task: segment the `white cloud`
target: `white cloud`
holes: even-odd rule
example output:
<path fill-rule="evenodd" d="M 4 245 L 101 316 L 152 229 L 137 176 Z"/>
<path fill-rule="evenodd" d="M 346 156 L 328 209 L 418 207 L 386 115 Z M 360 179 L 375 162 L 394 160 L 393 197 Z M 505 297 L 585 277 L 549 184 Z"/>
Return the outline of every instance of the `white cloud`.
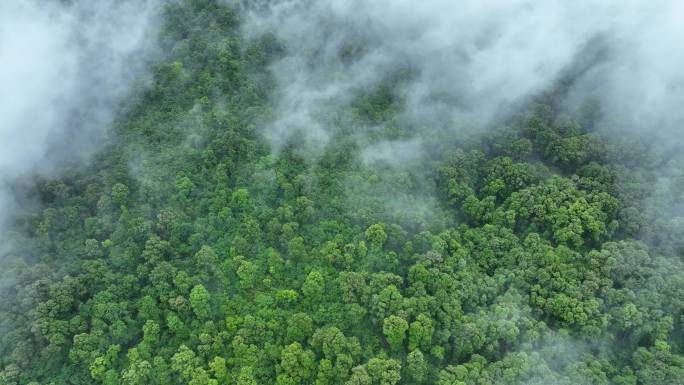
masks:
<path fill-rule="evenodd" d="M 273 31 L 287 43 L 289 55 L 272 67 L 282 87 L 277 118 L 269 132 L 276 148 L 290 132 L 297 130 L 307 132 L 311 141 L 325 144 L 333 128 L 319 117 L 320 110 L 332 104 L 343 105 L 349 102 L 353 90 L 373 84 L 383 77 L 391 66 L 407 65 L 419 75 L 405 90 L 408 103 L 404 121 L 429 125 L 444 124 L 445 117 L 456 126 L 463 122 L 483 126 L 505 114 L 526 98 L 551 87 L 561 75 L 582 58 L 591 42 L 600 41 L 608 56 L 592 67 L 574 90 L 573 98 L 596 96 L 603 102 L 608 118 L 645 130 L 659 130 L 662 135 L 678 134 L 683 120 L 684 83 L 680 68 L 684 62 L 684 3 L 674 0 L 639 1 L 595 0 L 564 1 L 502 0 L 429 0 L 417 1 L 395 0 L 284 0 L 265 2 L 271 5 L 253 13 L 247 30 L 252 33 Z M 349 64 L 339 55 L 343 45 L 350 41 L 364 41 L 363 55 Z"/>
<path fill-rule="evenodd" d="M 65 159 L 85 159 L 110 126 L 117 103 L 129 88 L 133 79 L 139 72 L 144 62 L 138 54 L 149 51 L 147 44 L 154 29 L 155 2 L 151 0 L 141 1 L 95 1 L 79 0 L 70 2 L 27 0 L 5 0 L 0 3 L 0 222 L 4 221 L 11 210 L 13 197 L 6 186 L 37 173 L 53 172 L 56 164 Z"/>

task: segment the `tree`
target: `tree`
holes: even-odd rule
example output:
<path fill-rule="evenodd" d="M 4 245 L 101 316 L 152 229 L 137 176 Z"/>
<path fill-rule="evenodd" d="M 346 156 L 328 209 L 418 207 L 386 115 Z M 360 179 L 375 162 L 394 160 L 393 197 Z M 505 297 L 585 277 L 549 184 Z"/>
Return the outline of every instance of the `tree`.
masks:
<path fill-rule="evenodd" d="M 393 350 L 401 350 L 405 337 L 406 333 L 409 327 L 406 320 L 400 317 L 392 315 L 384 319 L 383 326 L 383 332 L 386 338 L 388 343 Z"/>
<path fill-rule="evenodd" d="M 221 381 L 227 381 L 228 375 L 228 370 L 226 366 L 226 360 L 222 357 L 215 357 L 209 364 L 209 368 L 213 375 L 216 380 Z"/>
<path fill-rule="evenodd" d="M 307 276 L 302 286 L 302 292 L 307 300 L 312 304 L 318 303 L 323 297 L 325 293 L 325 279 L 323 274 L 319 271 L 311 271 Z"/>
<path fill-rule="evenodd" d="M 408 346 L 409 350 L 415 350 L 419 348 L 427 350 L 430 349 L 432 342 L 432 337 L 434 330 L 433 322 L 426 314 L 419 314 L 414 322 L 411 323 L 409 330 L 409 344 Z"/>
<path fill-rule="evenodd" d="M 295 313 L 291 318 L 286 330 L 287 340 L 290 342 L 302 342 L 310 336 L 313 330 L 313 322 L 311 318 L 308 314 L 304 313 Z"/>
<path fill-rule="evenodd" d="M 127 186 L 120 183 L 118 183 L 112 186 L 112 192 L 111 194 L 113 203 L 121 207 L 126 206 L 128 199 L 129 194 L 129 190 Z"/>
<path fill-rule="evenodd" d="M 254 263 L 240 259 L 238 259 L 238 267 L 236 272 L 240 281 L 240 286 L 244 289 L 252 289 L 255 285 L 257 281 L 258 275 L 258 267 Z"/>
<path fill-rule="evenodd" d="M 407 380 L 412 384 L 421 384 L 425 383 L 427 379 L 428 371 L 427 363 L 421 351 L 419 350 L 413 350 L 407 355 L 406 362 L 406 366 L 405 371 Z"/>
<path fill-rule="evenodd" d="M 190 304 L 195 315 L 200 319 L 204 319 L 208 317 L 210 313 L 210 295 L 203 285 L 199 284 L 194 286 L 190 293 Z"/>
<path fill-rule="evenodd" d="M 215 274 L 218 272 L 219 263 L 219 259 L 217 254 L 211 246 L 204 245 L 200 249 L 194 256 L 195 263 L 198 271 L 202 273 L 209 272 Z M 205 281 L 208 280 L 208 277 L 204 277 Z"/>
<path fill-rule="evenodd" d="M 366 239 L 370 242 L 373 247 L 378 248 L 382 248 L 382 247 L 387 239 L 387 235 L 385 232 L 385 227 L 381 224 L 376 224 L 369 226 L 365 233 Z"/>
<path fill-rule="evenodd" d="M 307 383 L 312 380 L 315 373 L 316 366 L 314 358 L 314 354 L 310 351 L 304 350 L 300 344 L 296 342 L 285 347 L 281 354 L 281 361 L 279 367 L 279 373 L 276 378 L 276 385 L 293 385 Z"/>
<path fill-rule="evenodd" d="M 240 368 L 239 375 L 237 376 L 236 385 L 257 385 L 257 382 L 253 374 L 253 368 L 248 366 Z"/>
<path fill-rule="evenodd" d="M 395 385 L 401 378 L 400 371 L 401 373 L 401 364 L 396 360 L 391 359 L 371 358 L 366 365 L 368 373 L 373 380 L 373 385 Z"/>

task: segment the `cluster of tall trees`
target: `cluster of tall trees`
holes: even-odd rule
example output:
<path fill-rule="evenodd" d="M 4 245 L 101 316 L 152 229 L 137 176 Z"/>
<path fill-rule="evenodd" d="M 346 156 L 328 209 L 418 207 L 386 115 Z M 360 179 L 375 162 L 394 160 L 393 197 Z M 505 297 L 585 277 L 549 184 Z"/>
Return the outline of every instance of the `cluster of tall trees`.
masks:
<path fill-rule="evenodd" d="M 19 218 L 13 226 L 13 253 L 2 262 L 0 303 L 0 385 L 33 384 L 352 385 L 645 384 L 680 384 L 684 375 L 684 276 L 677 218 L 662 210 L 682 198 L 682 179 L 671 156 L 637 141 L 614 141 L 594 131 L 591 113 L 574 119 L 561 113 L 554 94 L 542 96 L 503 127 L 473 137 L 452 139 L 453 131 L 424 139 L 433 152 L 399 167 L 365 162 L 358 157 L 358 135 L 341 134 L 385 123 L 386 131 L 370 141 L 411 134 L 394 120 L 402 101 L 386 83 L 375 91 L 361 92 L 346 112 L 356 128 L 345 127 L 320 153 L 310 154 L 295 142 L 274 153 L 257 128 L 273 115 L 270 98 L 276 85 L 268 65 L 287 51 L 272 34 L 246 40 L 241 34 L 239 13 L 212 0 L 187 0 L 166 5 L 160 44 L 168 54 L 154 69 L 152 82 L 136 91 L 121 114 L 110 139 L 89 166 L 73 166 L 58 177 L 37 181 L 34 194 L 42 209 Z M 396 209 L 410 201 L 419 206 L 427 193 L 436 204 L 424 211 Z M 668 184 L 660 185 L 667 160 Z"/>

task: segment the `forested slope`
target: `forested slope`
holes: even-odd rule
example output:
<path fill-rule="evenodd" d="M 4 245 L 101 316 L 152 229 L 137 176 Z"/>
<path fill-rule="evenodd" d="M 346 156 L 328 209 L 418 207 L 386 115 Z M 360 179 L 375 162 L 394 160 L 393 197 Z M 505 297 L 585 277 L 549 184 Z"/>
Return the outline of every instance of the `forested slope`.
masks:
<path fill-rule="evenodd" d="M 189 0 L 166 4 L 160 42 L 164 56 L 122 107 L 108 141 L 87 166 L 73 165 L 55 178 L 42 178 L 32 191 L 41 208 L 18 218 L 11 229 L 13 252 L 2 262 L 0 304 L 0 384 L 255 384 L 376 385 L 411 384 L 465 385 L 522 384 L 681 384 L 684 377 L 684 282 L 681 228 L 674 214 L 682 197 L 681 156 L 637 139 L 608 137 L 595 130 L 591 107 L 578 116 L 567 116 L 559 105 L 564 83 L 532 100 L 495 129 L 460 135 L 457 131 L 436 131 L 424 140 L 425 151 L 398 164 L 361 156 L 365 147 L 387 140 L 418 135 L 395 118 L 404 106 L 400 85 L 412 75 L 400 68 L 377 87 L 360 90 L 348 106 L 331 108 L 327 118 L 336 129 L 328 146 L 299 145 L 296 135 L 276 150 L 259 129 L 273 119 L 272 96 L 277 87 L 269 66 L 288 49 L 272 34 L 247 39 L 241 29 L 241 12 L 209 0 Z"/>

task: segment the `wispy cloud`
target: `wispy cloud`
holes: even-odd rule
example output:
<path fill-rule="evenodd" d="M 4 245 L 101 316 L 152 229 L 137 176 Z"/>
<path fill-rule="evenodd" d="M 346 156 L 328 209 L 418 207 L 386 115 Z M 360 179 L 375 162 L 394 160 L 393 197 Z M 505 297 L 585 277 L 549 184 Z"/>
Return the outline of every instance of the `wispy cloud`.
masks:
<path fill-rule="evenodd" d="M 8 189 L 8 185 L 36 174 L 51 173 L 61 161 L 85 159 L 96 147 L 110 126 L 118 104 L 145 63 L 144 55 L 153 53 L 149 44 L 156 26 L 155 11 L 156 1 L 70 1 L 7 0 L 0 3 L 0 225 L 15 208 L 15 197 Z"/>

